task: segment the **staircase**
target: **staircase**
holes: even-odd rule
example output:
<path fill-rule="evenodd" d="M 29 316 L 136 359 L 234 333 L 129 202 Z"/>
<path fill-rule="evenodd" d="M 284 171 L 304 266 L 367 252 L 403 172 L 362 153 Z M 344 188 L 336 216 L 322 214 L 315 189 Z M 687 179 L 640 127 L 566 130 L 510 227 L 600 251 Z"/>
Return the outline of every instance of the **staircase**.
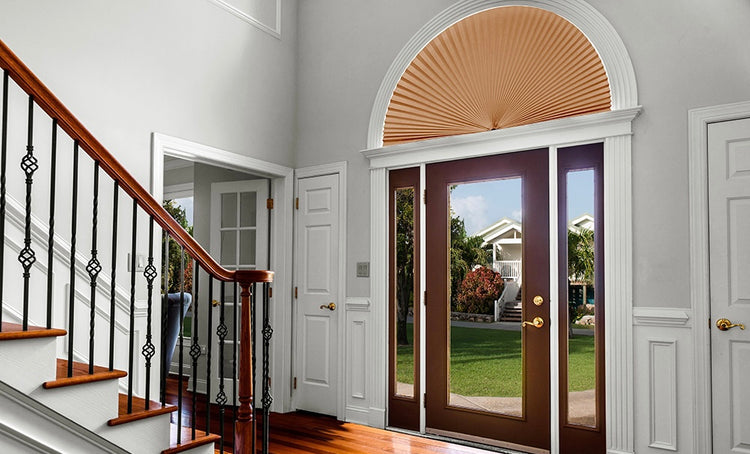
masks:
<path fill-rule="evenodd" d="M 502 322 L 522 322 L 522 305 L 521 301 L 512 301 L 506 303 L 503 311 L 499 321 Z"/>
<path fill-rule="evenodd" d="M 265 422 L 270 409 L 269 346 L 273 332 L 269 319 L 269 286 L 274 273 L 262 270 L 227 270 L 217 263 L 73 115 L 1 40 L 0 44 L 1 94 L 0 99 L 0 264 L 0 453 L 134 453 L 138 454 L 213 453 L 215 448 L 225 452 L 225 439 L 196 428 L 195 394 L 203 393 L 220 407 L 219 434 L 234 433 L 231 448 L 236 453 L 256 452 L 256 438 L 260 452 L 268 453 L 269 425 L 256 430 L 256 413 L 262 412 Z M 177 406 L 166 405 L 167 350 L 178 342 L 179 383 L 193 383 L 193 406 L 183 410 L 182 386 L 178 386 Z M 209 321 L 205 332 L 193 329 L 189 346 L 185 344 L 182 315 L 171 307 L 167 291 L 175 278 L 178 282 L 177 307 L 185 301 L 184 294 L 191 293 L 194 328 L 200 316 Z M 147 252 L 144 268 L 136 268 L 136 255 Z M 256 351 L 262 348 L 262 365 L 256 377 Z M 225 432 L 224 415 L 234 414 L 233 419 Z M 210 404 L 205 428 L 211 428 Z M 185 283 L 188 266 L 192 287 Z M 256 298 L 262 303 L 256 318 Z M 234 357 L 225 362 L 225 351 Z M 183 374 L 185 365 L 193 375 Z"/>

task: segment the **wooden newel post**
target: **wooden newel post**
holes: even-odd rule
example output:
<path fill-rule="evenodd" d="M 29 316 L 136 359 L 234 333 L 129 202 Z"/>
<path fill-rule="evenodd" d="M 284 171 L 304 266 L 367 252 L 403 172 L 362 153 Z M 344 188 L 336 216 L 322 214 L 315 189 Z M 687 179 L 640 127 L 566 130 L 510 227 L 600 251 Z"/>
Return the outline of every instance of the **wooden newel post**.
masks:
<path fill-rule="evenodd" d="M 240 282 L 241 292 L 240 346 L 239 361 L 239 387 L 238 391 L 240 404 L 238 410 L 235 426 L 235 437 L 234 444 L 235 452 L 243 454 L 252 452 L 255 420 L 253 409 L 254 389 L 253 391 L 252 363 L 251 310 L 251 282 Z"/>

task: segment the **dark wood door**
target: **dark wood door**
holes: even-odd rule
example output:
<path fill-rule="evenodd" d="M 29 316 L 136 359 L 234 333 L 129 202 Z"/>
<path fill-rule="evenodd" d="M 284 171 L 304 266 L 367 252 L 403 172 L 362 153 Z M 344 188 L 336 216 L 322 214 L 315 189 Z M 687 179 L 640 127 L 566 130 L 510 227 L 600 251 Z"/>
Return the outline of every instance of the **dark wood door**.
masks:
<path fill-rule="evenodd" d="M 429 432 L 517 448 L 528 447 L 545 450 L 550 448 L 549 293 L 549 199 L 548 148 L 514 153 L 427 165 L 426 173 L 426 425 Z M 520 327 L 520 322 L 507 322 L 494 332 L 471 322 L 451 322 L 451 299 L 455 302 L 460 290 L 451 279 L 451 274 L 464 265 L 457 252 L 451 253 L 452 232 L 456 237 L 457 223 L 451 204 L 451 195 L 462 186 L 494 183 L 518 184 L 519 211 L 487 227 L 496 229 L 485 235 L 502 237 L 495 246 L 495 256 L 507 254 L 509 260 L 492 262 L 505 275 L 505 287 L 517 286 L 516 294 L 507 306 L 521 307 L 522 320 L 531 321 L 539 317 L 545 325 Z M 515 193 L 511 190 L 490 190 L 480 197 L 487 203 L 499 202 Z M 520 275 L 505 271 L 506 267 L 520 261 Z M 539 306 L 532 302 L 536 295 L 542 298 Z"/>

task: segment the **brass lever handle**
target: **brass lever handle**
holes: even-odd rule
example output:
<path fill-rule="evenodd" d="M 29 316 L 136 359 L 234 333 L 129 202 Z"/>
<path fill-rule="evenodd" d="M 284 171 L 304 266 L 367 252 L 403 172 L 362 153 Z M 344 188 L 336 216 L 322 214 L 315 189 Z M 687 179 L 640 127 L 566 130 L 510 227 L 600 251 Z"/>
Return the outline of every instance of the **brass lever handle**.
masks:
<path fill-rule="evenodd" d="M 718 329 L 722 331 L 726 331 L 734 327 L 738 327 L 742 330 L 745 330 L 745 325 L 741 323 L 735 324 L 731 324 L 733 323 L 729 320 L 725 318 L 720 318 L 722 319 L 717 320 L 716 325 Z"/>
<path fill-rule="evenodd" d="M 329 309 L 330 311 L 334 311 L 336 308 L 336 304 L 333 302 L 330 303 L 326 305 L 325 304 L 320 306 L 320 309 Z"/>
<path fill-rule="evenodd" d="M 525 328 L 528 324 L 529 325 L 533 326 L 538 329 L 543 327 L 544 325 L 544 319 L 538 316 L 531 321 L 524 321 L 521 326 Z"/>
<path fill-rule="evenodd" d="M 219 306 L 221 304 L 220 302 L 216 300 L 212 300 L 212 306 L 215 307 Z"/>

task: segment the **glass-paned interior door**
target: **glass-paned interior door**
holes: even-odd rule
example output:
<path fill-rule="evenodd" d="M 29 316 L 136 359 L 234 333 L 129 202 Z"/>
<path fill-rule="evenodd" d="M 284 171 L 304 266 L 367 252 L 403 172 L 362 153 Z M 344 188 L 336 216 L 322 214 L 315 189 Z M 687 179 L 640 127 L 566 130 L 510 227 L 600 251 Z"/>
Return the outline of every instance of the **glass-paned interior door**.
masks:
<path fill-rule="evenodd" d="M 268 269 L 268 228 L 269 218 L 266 202 L 269 184 L 268 179 L 250 180 L 213 183 L 211 187 L 211 253 L 226 269 Z M 223 371 L 224 392 L 230 405 L 233 401 L 232 395 L 238 393 L 232 379 L 239 373 L 237 361 L 242 346 L 234 340 L 239 338 L 241 306 L 238 286 L 233 283 L 215 282 L 213 291 L 212 362 L 211 368 L 213 377 L 218 384 Z M 220 349 L 221 340 L 217 331 L 223 320 L 227 335 L 224 338 L 222 353 Z M 215 401 L 219 388 L 213 385 L 211 400 Z M 260 333 L 259 315 L 256 319 L 256 332 Z M 260 358 L 260 348 L 256 347 L 256 357 Z"/>

